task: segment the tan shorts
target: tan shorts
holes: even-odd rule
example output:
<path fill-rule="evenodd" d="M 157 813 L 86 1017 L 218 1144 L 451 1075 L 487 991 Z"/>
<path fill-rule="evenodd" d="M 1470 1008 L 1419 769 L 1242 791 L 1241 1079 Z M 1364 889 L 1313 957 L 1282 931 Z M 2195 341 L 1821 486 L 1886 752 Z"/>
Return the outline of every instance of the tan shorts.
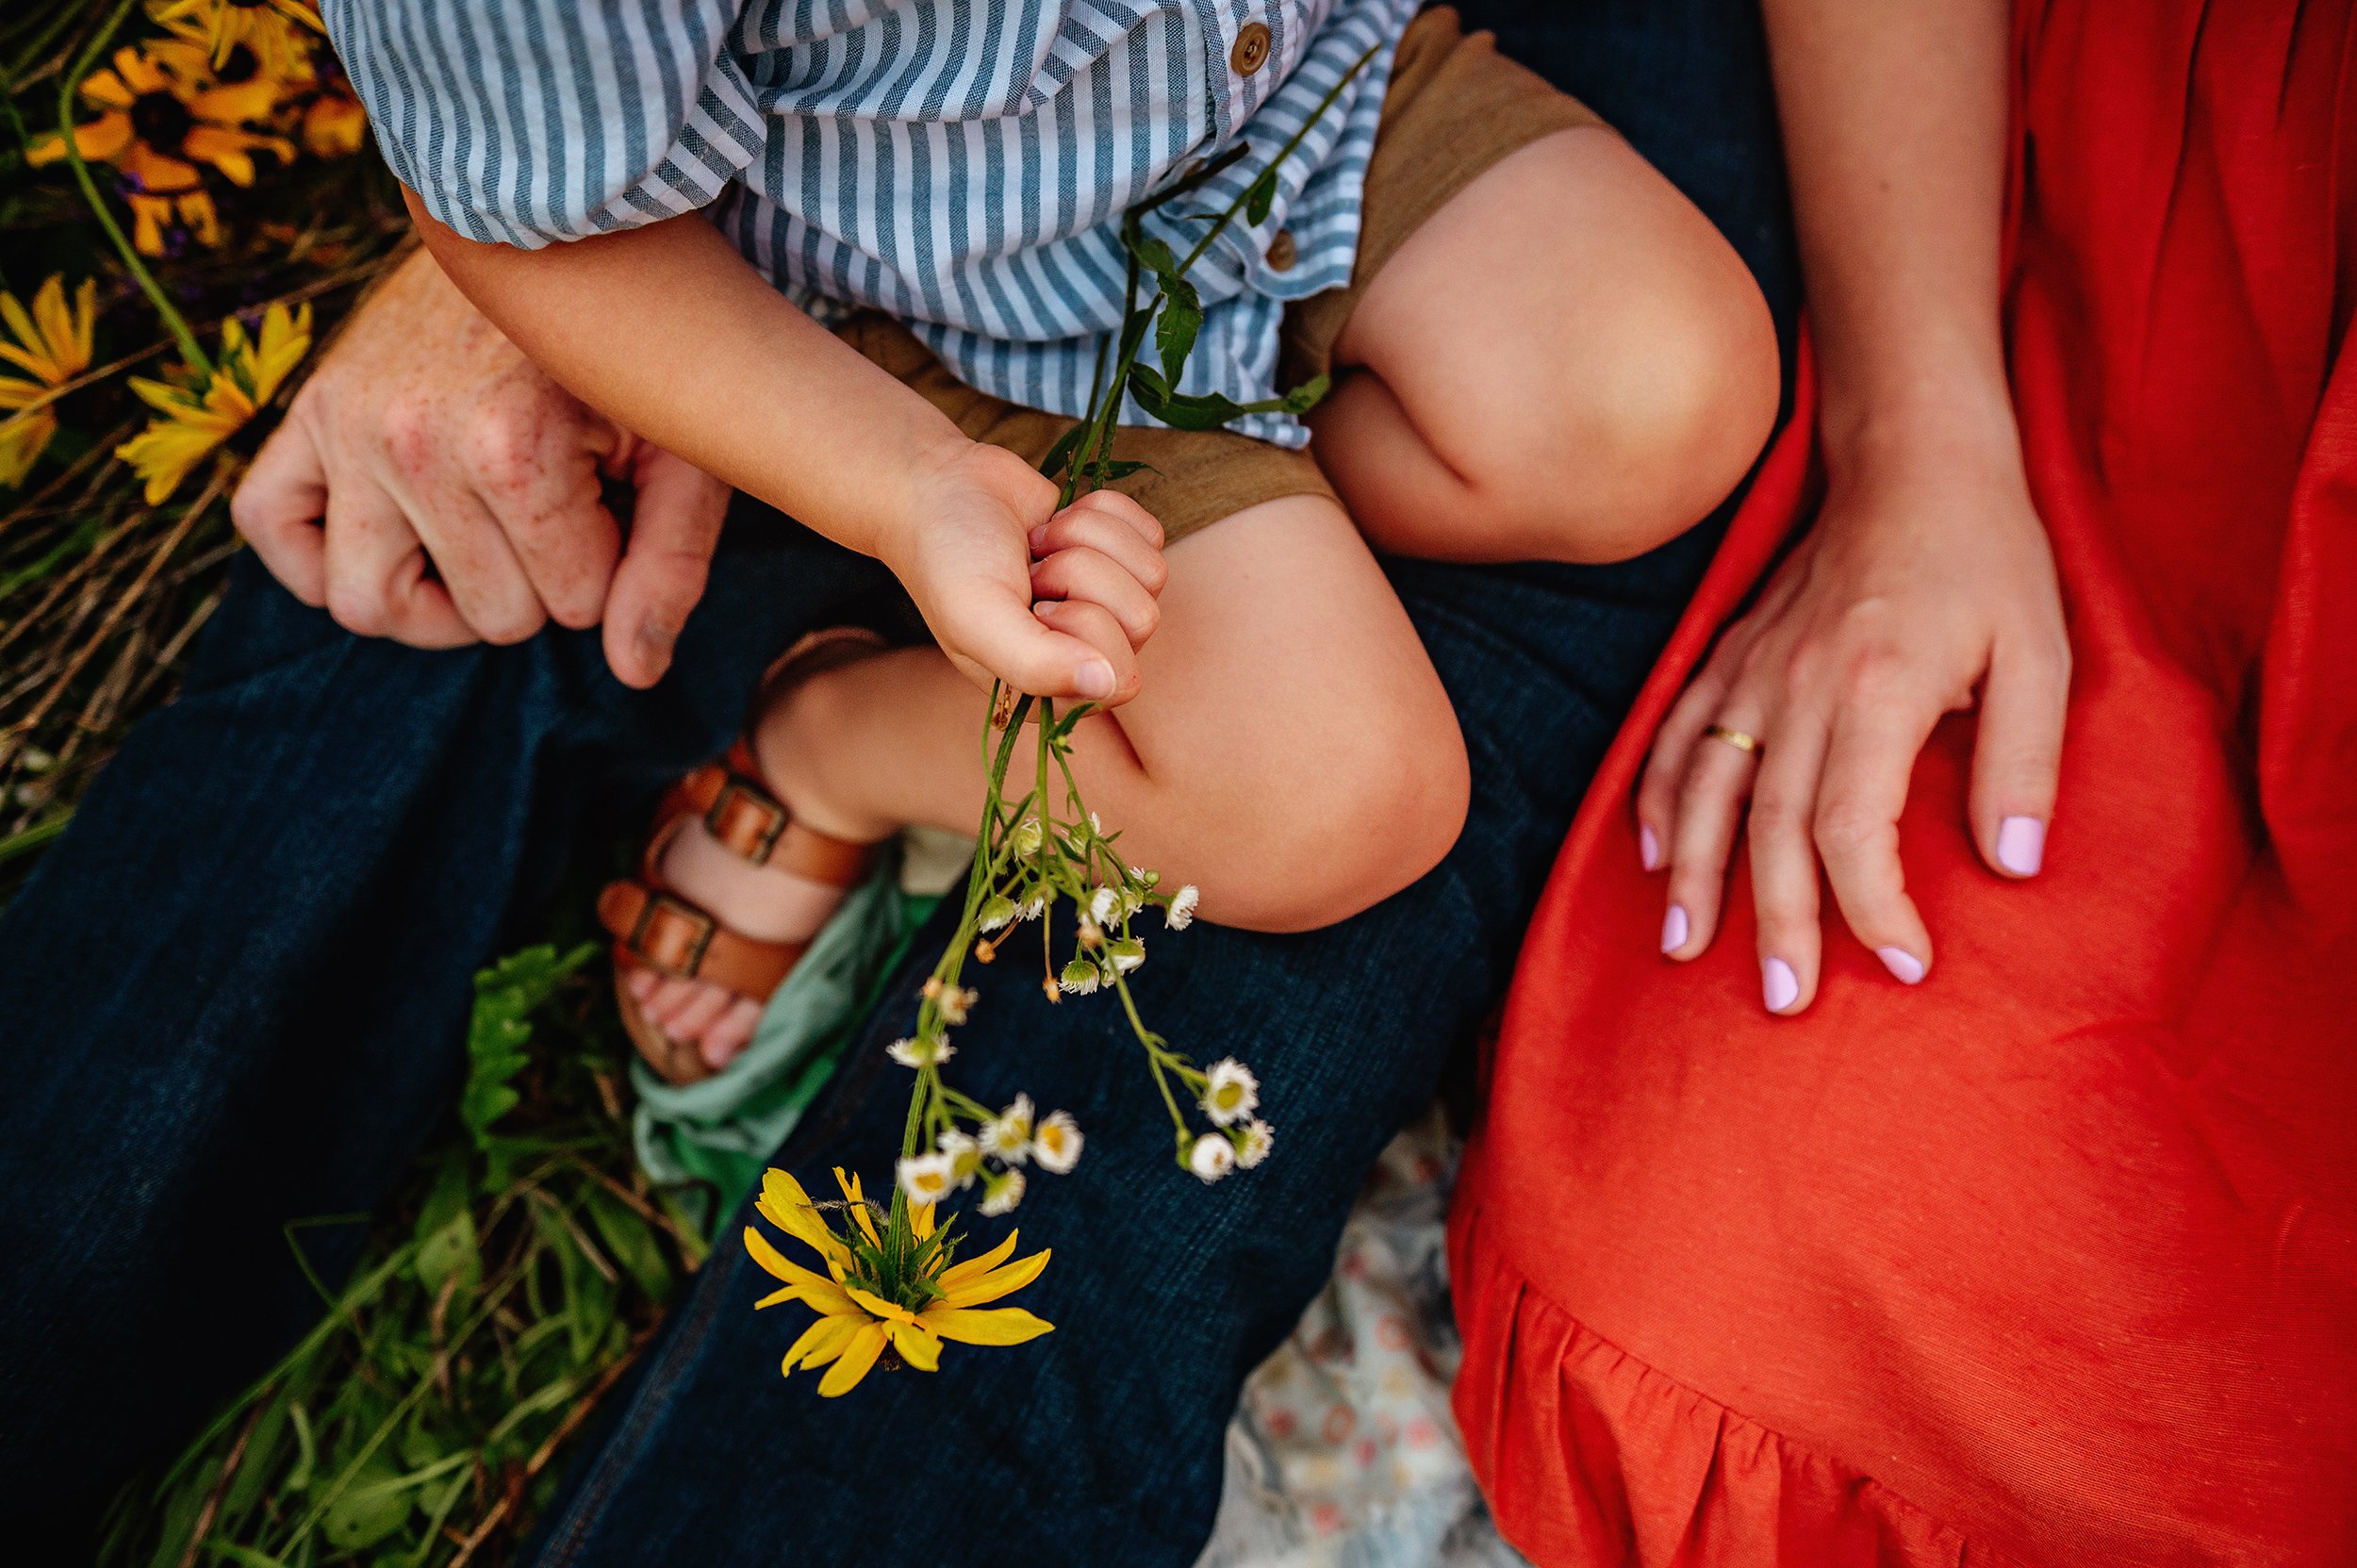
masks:
<path fill-rule="evenodd" d="M 1474 179 L 1511 153 L 1558 130 L 1602 124 L 1591 110 L 1496 52 L 1492 34 L 1464 34 L 1455 9 L 1435 6 L 1414 18 L 1398 47 L 1366 179 L 1360 239 L 1351 284 L 1294 303 L 1284 315 L 1281 385 L 1294 386 L 1329 369 L 1333 345 L 1365 289 L 1413 233 Z M 1312 455 L 1231 432 L 1123 426 L 1114 440 L 1115 455 L 1150 464 L 1114 486 L 1157 516 L 1171 541 L 1245 507 L 1290 495 L 1335 495 Z M 879 312 L 863 312 L 837 330 L 862 354 L 928 398 L 974 439 L 1008 448 L 1036 465 L 1075 421 L 990 397 L 959 382 L 904 326 Z"/>

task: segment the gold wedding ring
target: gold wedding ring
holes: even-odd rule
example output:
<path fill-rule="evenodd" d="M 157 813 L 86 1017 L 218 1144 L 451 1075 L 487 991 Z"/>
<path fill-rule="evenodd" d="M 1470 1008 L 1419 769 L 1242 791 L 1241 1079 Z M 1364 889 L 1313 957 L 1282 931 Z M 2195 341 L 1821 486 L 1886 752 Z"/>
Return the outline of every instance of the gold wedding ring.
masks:
<path fill-rule="evenodd" d="M 1763 743 L 1756 737 L 1747 733 L 1719 724 L 1711 724 L 1704 731 L 1705 736 L 1723 742 L 1742 752 L 1756 753 L 1763 750 Z"/>

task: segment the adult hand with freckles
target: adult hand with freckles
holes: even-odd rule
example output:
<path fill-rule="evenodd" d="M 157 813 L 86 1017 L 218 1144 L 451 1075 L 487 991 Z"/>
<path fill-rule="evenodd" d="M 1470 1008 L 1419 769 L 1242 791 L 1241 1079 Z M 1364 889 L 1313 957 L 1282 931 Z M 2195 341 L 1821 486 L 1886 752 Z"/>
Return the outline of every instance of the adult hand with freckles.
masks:
<path fill-rule="evenodd" d="M 669 666 L 672 643 L 700 597 L 731 493 L 728 486 L 600 415 L 548 378 L 463 297 L 421 246 L 365 302 L 307 380 L 232 499 L 232 518 L 273 575 L 303 602 L 324 608 L 347 630 L 427 649 L 521 641 L 552 620 L 573 629 L 603 623 L 605 655 L 616 676 L 632 686 L 651 686 Z M 601 478 L 626 480 L 637 492 L 628 541 L 601 497 Z"/>

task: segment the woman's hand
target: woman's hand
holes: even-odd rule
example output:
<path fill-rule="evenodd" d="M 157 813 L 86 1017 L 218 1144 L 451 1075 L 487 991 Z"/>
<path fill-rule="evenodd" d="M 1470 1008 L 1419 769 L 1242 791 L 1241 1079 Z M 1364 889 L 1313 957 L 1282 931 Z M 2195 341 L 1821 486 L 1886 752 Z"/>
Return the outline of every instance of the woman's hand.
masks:
<path fill-rule="evenodd" d="M 1167 578 L 1161 525 L 1143 506 L 1115 491 L 1094 491 L 1057 511 L 1058 487 L 1009 451 L 965 441 L 933 464 L 920 466 L 907 517 L 878 553 L 911 593 L 935 639 L 962 670 L 986 689 L 995 678 L 1019 692 L 1117 705 L 1136 695 L 1140 679 L 1135 652 L 1157 628 L 1160 593 Z"/>
<path fill-rule="evenodd" d="M 2026 878 L 2038 870 L 2055 791 L 2071 659 L 2047 536 L 2029 499 L 2015 432 L 2006 417 L 1978 435 L 1888 438 L 1854 461 L 1833 460 L 1830 492 L 1816 525 L 1773 576 L 1756 607 L 1730 627 L 1661 727 L 1637 797 L 1646 867 L 1670 873 L 1662 950 L 1682 961 L 1703 953 L 1718 927 L 1729 858 L 1746 797 L 1764 1000 L 1772 1013 L 1798 1014 L 1814 999 L 1820 968 L 1819 860 L 1850 929 L 1905 983 L 1918 982 L 1933 964 L 1932 939 L 1905 889 L 1896 830 L 1918 754 L 1942 715 L 1982 703 L 1970 793 L 1970 832 L 1984 857 L 2002 875 Z M 1713 725 L 1758 739 L 1754 752 L 1706 733 Z"/>

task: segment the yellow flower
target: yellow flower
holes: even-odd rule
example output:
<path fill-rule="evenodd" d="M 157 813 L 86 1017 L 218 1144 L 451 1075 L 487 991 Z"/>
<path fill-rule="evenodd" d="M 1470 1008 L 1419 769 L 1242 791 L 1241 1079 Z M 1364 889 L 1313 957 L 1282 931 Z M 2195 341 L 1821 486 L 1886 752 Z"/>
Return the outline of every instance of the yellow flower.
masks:
<path fill-rule="evenodd" d="M 303 0 L 152 0 L 149 9 L 154 20 L 177 35 L 202 41 L 215 69 L 224 66 L 240 44 L 250 50 L 264 71 L 288 79 L 307 74 L 310 41 L 325 32 L 316 8 Z"/>
<path fill-rule="evenodd" d="M 351 156 L 361 148 L 367 133 L 367 114 L 347 78 L 331 56 L 321 60 L 313 94 L 304 108 L 300 133 L 305 149 L 314 157 L 324 158 Z"/>
<path fill-rule="evenodd" d="M 308 303 L 291 315 L 282 302 L 267 307 L 258 339 L 251 338 L 234 317 L 223 326 L 220 362 L 211 377 L 179 385 L 134 377 L 128 382 L 134 392 L 163 415 L 115 452 L 146 481 L 144 498 L 151 506 L 165 500 L 202 459 L 252 419 L 272 397 L 310 347 L 312 314 Z"/>
<path fill-rule="evenodd" d="M 95 280 L 84 281 L 69 306 L 60 277 L 52 275 L 37 291 L 29 313 L 13 294 L 0 290 L 0 319 L 15 341 L 0 340 L 0 358 L 28 372 L 32 379 L 0 374 L 0 412 L 9 416 L 0 422 L 0 486 L 18 487 L 58 429 L 53 403 L 55 392 L 87 369 L 92 357 L 95 307 Z"/>
<path fill-rule="evenodd" d="M 1009 1264 L 1018 1233 L 980 1257 L 945 1267 L 947 1236 L 936 1239 L 932 1205 L 911 1206 L 907 1238 L 879 1233 L 857 1180 L 836 1169 L 858 1234 L 849 1240 L 834 1233 L 794 1177 L 778 1169 L 767 1171 L 756 1210 L 764 1219 L 817 1252 L 828 1271 L 824 1276 L 788 1261 L 753 1226 L 745 1228 L 744 1242 L 754 1262 L 784 1284 L 756 1303 L 758 1309 L 787 1300 L 802 1300 L 820 1314 L 784 1353 L 781 1372 L 828 1366 L 817 1390 L 822 1396 L 838 1396 L 861 1381 L 888 1347 L 907 1365 L 928 1372 L 937 1370 L 943 1341 L 1012 1346 L 1050 1331 L 1052 1326 L 1021 1308 L 977 1310 L 1032 1282 L 1049 1261 L 1046 1249 Z M 878 1262 L 907 1266 L 910 1274 L 893 1289 L 872 1271 Z"/>
<path fill-rule="evenodd" d="M 81 97 L 105 112 L 74 130 L 74 146 L 84 159 L 116 166 L 134 217 L 136 248 L 143 255 L 164 255 L 164 228 L 175 216 L 205 245 L 219 245 L 222 237 L 212 199 L 203 187 L 200 165 L 208 165 L 239 187 L 253 184 L 255 173 L 252 154 L 259 149 L 291 159 L 294 147 L 283 138 L 243 129 L 243 123 L 267 117 L 277 106 L 283 83 L 258 71 L 239 82 L 223 82 L 202 70 L 198 53 L 166 42 L 152 53 L 126 47 L 116 52 L 112 69 L 94 72 L 81 83 Z M 41 166 L 66 157 L 62 132 L 35 138 L 28 146 L 27 162 Z"/>

